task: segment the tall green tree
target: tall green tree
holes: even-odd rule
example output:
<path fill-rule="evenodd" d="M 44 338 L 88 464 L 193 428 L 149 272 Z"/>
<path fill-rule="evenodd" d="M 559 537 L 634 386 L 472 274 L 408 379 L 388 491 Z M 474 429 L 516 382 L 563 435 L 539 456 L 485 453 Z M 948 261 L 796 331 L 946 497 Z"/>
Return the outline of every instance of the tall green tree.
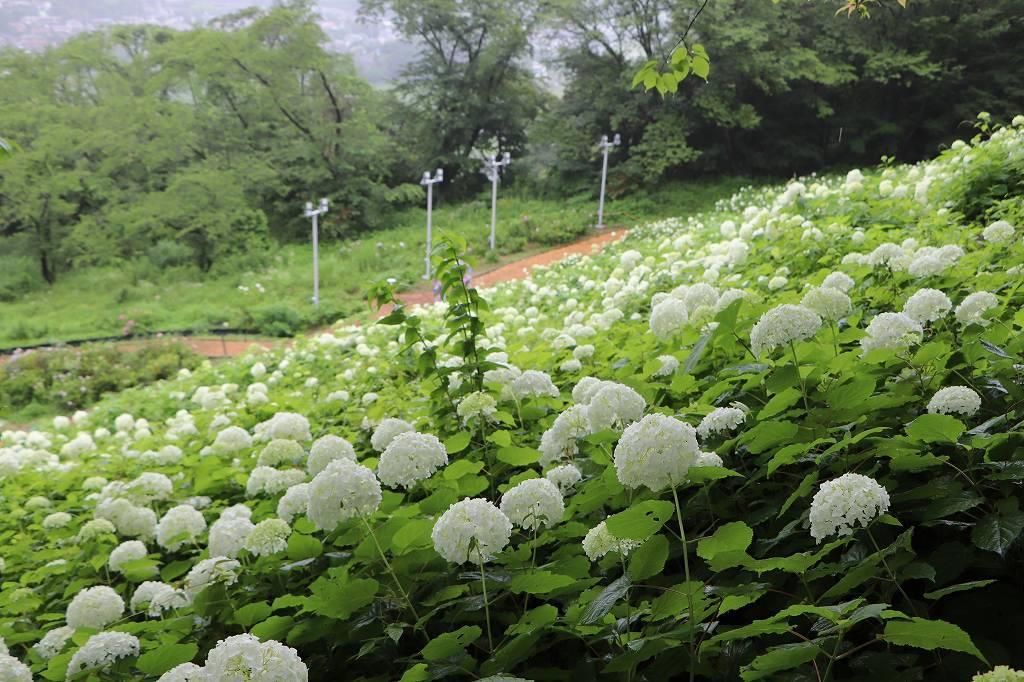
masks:
<path fill-rule="evenodd" d="M 520 153 L 525 147 L 527 126 L 540 110 L 544 97 L 528 63 L 532 53 L 531 40 L 542 16 L 542 5 L 535 0 L 508 2 L 501 0 L 362 0 L 362 15 L 369 20 L 392 17 L 399 31 L 422 47 L 419 58 L 405 69 L 398 92 L 405 109 L 401 115 L 400 135 L 404 142 L 414 148 L 422 168 L 443 167 L 449 180 L 461 180 L 452 191 L 464 194 L 477 190 L 482 182 L 473 153 L 484 151 Z"/>

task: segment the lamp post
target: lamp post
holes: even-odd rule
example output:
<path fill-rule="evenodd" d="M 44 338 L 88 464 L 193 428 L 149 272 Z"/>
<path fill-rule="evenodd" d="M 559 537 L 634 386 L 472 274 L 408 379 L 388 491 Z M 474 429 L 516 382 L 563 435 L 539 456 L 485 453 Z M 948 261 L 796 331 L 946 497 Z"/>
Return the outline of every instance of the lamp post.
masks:
<path fill-rule="evenodd" d="M 318 217 L 328 212 L 328 200 L 322 197 L 316 209 L 311 201 L 305 203 L 304 217 L 311 219 L 312 227 L 313 265 L 313 292 L 312 301 L 314 306 L 319 306 L 319 270 L 318 247 Z"/>
<path fill-rule="evenodd" d="M 485 162 L 484 169 L 485 174 L 492 183 L 492 195 L 491 226 L 489 240 L 489 250 L 494 251 L 496 242 L 496 200 L 497 186 L 499 181 L 501 169 L 511 164 L 511 157 L 509 152 L 505 152 L 501 161 L 497 161 L 495 155 L 491 155 Z"/>
<path fill-rule="evenodd" d="M 431 257 L 432 253 L 432 189 L 434 184 L 443 182 L 443 168 L 436 169 L 434 177 L 431 176 L 429 171 L 424 172 L 420 184 L 427 187 L 427 212 L 425 272 L 424 279 L 430 280 L 432 269 Z"/>
<path fill-rule="evenodd" d="M 621 137 L 617 132 L 611 142 L 607 135 L 603 135 L 599 143 L 599 147 L 603 153 L 603 160 L 601 180 L 598 219 L 597 228 L 602 230 L 605 226 L 603 222 L 603 214 L 605 198 L 609 150 L 621 144 Z"/>

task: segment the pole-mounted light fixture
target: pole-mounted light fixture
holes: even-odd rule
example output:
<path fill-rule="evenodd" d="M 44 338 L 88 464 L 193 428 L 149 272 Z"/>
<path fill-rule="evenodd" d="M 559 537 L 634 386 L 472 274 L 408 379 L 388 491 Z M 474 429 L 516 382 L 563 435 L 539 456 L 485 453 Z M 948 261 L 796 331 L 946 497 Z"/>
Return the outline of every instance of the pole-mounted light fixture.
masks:
<path fill-rule="evenodd" d="M 606 184 L 608 165 L 608 158 L 610 149 L 621 144 L 621 138 L 617 132 L 610 142 L 607 135 L 603 135 L 599 143 L 599 148 L 602 150 L 603 158 L 598 217 L 597 228 L 602 230 L 605 226 L 603 220 L 603 215 L 606 190 Z"/>
<path fill-rule="evenodd" d="M 432 178 L 429 171 L 424 172 L 420 184 L 427 188 L 427 210 L 426 243 L 425 270 L 424 279 L 430 280 L 432 269 L 431 257 L 432 253 L 432 205 L 433 185 L 439 183 L 443 182 L 443 168 L 437 168 Z"/>

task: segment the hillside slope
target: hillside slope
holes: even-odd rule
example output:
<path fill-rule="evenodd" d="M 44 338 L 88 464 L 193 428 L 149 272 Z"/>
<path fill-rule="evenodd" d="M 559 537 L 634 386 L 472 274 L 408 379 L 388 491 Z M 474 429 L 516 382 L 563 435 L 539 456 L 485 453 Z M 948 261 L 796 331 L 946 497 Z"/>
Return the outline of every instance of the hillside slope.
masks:
<path fill-rule="evenodd" d="M 223 679 L 234 669 L 254 680 L 605 679 L 868 679 L 965 679 L 996 664 L 1024 665 L 1017 639 L 1024 603 L 1020 572 L 1024 323 L 1021 244 L 1024 123 L 983 133 L 929 163 L 740 193 L 705 215 L 647 225 L 593 257 L 578 257 L 477 294 L 460 288 L 458 261 L 445 262 L 451 302 L 398 312 L 373 327 L 343 327 L 292 347 L 231 361 L 115 397 L 46 431 L 3 433 L 3 576 L 0 629 L 11 654 L 46 679 L 105 664 L 108 678 L 154 678 L 179 663 L 163 680 Z"/>

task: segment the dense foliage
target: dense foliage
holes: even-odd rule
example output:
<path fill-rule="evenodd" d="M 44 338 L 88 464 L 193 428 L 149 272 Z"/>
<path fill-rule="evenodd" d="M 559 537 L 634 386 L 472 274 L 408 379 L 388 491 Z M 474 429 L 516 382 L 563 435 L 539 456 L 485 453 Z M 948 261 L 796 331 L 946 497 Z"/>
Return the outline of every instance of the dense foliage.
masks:
<path fill-rule="evenodd" d="M 977 137 L 920 166 L 895 166 L 833 178 L 808 177 L 776 190 L 745 190 L 702 217 L 649 224 L 597 255 L 575 258 L 482 293 L 465 286 L 457 237 L 440 245 L 437 263 L 448 303 L 394 312 L 373 327 L 346 326 L 278 351 L 183 373 L 175 380 L 125 392 L 46 430 L 3 433 L 3 576 L 0 631 L 11 654 L 0 659 L 13 680 L 30 679 L 18 658 L 42 679 L 149 679 L 180 680 L 225 680 L 229 669 L 249 680 L 354 679 L 639 679 L 965 679 L 998 663 L 1024 667 L 1017 635 L 1024 603 L 1020 577 L 1023 319 L 1021 228 L 1024 202 L 1016 188 L 1024 171 L 1024 116 L 1011 128 L 993 129 L 983 117 Z M 965 213 L 982 194 L 989 202 L 971 219 Z M 389 300 L 383 283 L 372 296 Z"/>
<path fill-rule="evenodd" d="M 72 268 L 148 260 L 162 268 L 191 264 L 205 271 L 235 271 L 263 264 L 272 241 L 306 239 L 302 202 L 328 195 L 335 207 L 323 224 L 325 238 L 388 224 L 393 208 L 421 203 L 420 173 L 441 166 L 448 178 L 437 197 L 470 198 L 485 184 L 479 161 L 489 153 L 511 152 L 515 160 L 506 178 L 535 195 L 593 194 L 600 166 L 594 146 L 602 134 L 621 132 L 623 145 L 613 153 L 610 187 L 614 196 L 671 178 L 722 173 L 785 176 L 830 166 L 873 163 L 883 154 L 905 162 L 930 157 L 979 109 L 1004 117 L 1024 108 L 1023 20 L 1015 0 L 926 0 L 874 3 L 869 21 L 833 16 L 841 2 L 719 0 L 681 3 L 667 0 L 517 0 L 363 0 L 366 21 L 388 21 L 422 51 L 391 90 L 375 90 L 357 74 L 348 56 L 328 53 L 311 0 L 282 0 L 270 9 L 238 12 L 188 32 L 149 26 L 123 26 L 80 36 L 40 54 L 0 50 L 0 134 L 18 153 L 0 152 L 0 252 L 30 258 L 39 277 L 51 283 Z M 692 73 L 670 97 L 629 89 L 638 67 L 666 59 L 688 26 L 684 67 Z"/>
<path fill-rule="evenodd" d="M 0 366 L 0 414 L 7 415 L 14 411 L 32 407 L 46 413 L 74 411 L 92 405 L 105 394 L 174 377 L 181 368 L 195 368 L 201 359 L 181 342 L 149 343 L 134 350 L 108 344 L 94 344 L 84 347 L 24 351 L 5 358 Z"/>

